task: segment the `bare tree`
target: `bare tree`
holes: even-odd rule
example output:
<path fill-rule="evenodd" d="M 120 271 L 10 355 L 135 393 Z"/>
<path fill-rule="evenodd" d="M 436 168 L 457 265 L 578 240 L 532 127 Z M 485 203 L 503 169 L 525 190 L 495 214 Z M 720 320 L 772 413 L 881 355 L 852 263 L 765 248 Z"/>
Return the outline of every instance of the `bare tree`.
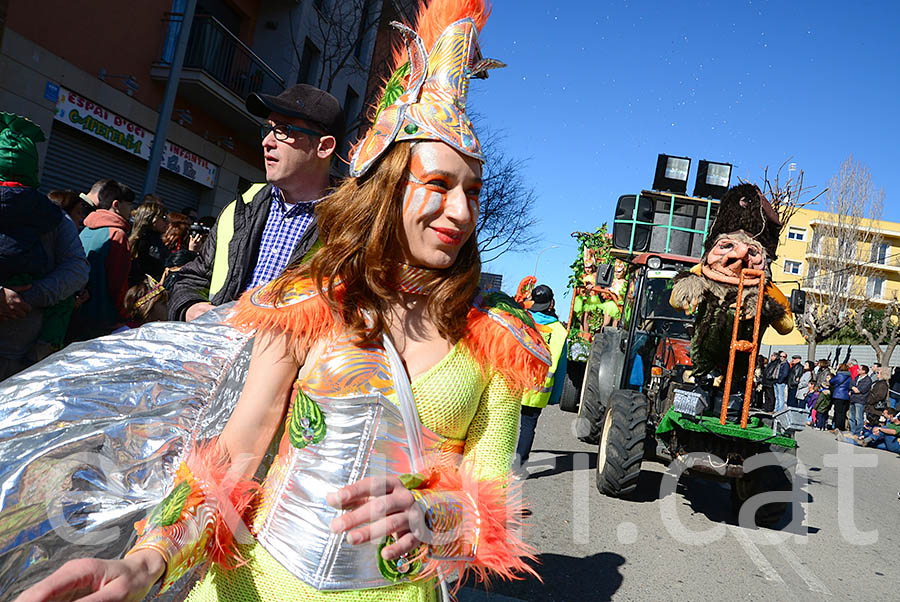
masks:
<path fill-rule="evenodd" d="M 790 165 L 793 157 L 789 157 L 779 168 L 772 179 L 770 179 L 768 166 L 764 169 L 763 182 L 761 188 L 779 217 L 782 224 L 788 224 L 797 211 L 815 202 L 828 189 L 813 194 L 813 187 L 804 186 L 804 173 L 801 169 L 796 177 L 788 169 L 789 175 L 786 181 L 782 176 L 785 167 Z"/>
<path fill-rule="evenodd" d="M 806 310 L 797 320 L 797 327 L 808 342 L 808 359 L 815 359 L 816 345 L 848 323 L 854 315 L 861 315 L 868 305 L 866 287 L 877 271 L 873 254 L 881 247 L 881 235 L 872 227 L 872 221 L 880 218 L 883 201 L 883 191 L 874 191 L 869 170 L 855 161 L 850 155 L 842 164 L 839 171 L 831 180 L 825 198 L 825 214 L 812 224 L 808 272 L 801 287 L 807 294 Z"/>
<path fill-rule="evenodd" d="M 885 309 L 877 312 L 871 312 L 861 311 L 854 314 L 854 323 L 857 329 L 876 352 L 877 361 L 883 366 L 888 366 L 894 349 L 900 340 L 900 305 L 895 294 L 894 298 L 890 302 Z"/>
<path fill-rule="evenodd" d="M 371 62 L 371 51 L 366 47 L 373 42 L 381 17 L 383 3 L 390 0 L 322 0 L 314 3 L 315 12 L 310 21 L 309 38 L 315 45 L 319 55 L 315 57 L 315 73 L 310 73 L 308 83 L 321 89 L 334 92 L 334 87 L 338 79 L 344 79 L 356 76 L 367 78 Z M 304 8 L 301 4 L 289 13 L 292 44 L 299 65 L 304 65 L 304 52 L 314 52 L 306 47 L 306 41 L 297 37 L 299 20 L 296 14 Z M 345 127 L 345 133 L 354 132 L 367 120 L 363 110 L 354 115 L 350 115 Z M 361 99 L 361 107 L 369 106 L 371 98 Z"/>
<path fill-rule="evenodd" d="M 533 247 L 540 238 L 536 231 L 537 221 L 533 214 L 536 197 L 533 189 L 522 178 L 527 161 L 507 155 L 501 146 L 501 138 L 486 129 L 481 137 L 485 161 L 482 174 L 483 186 L 480 198 L 481 210 L 476 233 L 483 262 L 489 262 L 509 251 L 525 251 Z"/>

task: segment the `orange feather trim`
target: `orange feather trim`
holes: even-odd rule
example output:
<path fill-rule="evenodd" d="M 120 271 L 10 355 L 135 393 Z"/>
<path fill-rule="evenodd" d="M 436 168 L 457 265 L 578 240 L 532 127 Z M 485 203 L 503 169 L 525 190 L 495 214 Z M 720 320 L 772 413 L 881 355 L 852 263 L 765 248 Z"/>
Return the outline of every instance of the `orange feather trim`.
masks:
<path fill-rule="evenodd" d="M 254 305 L 250 298 L 256 289 L 244 293 L 238 302 L 234 311 L 227 321 L 232 326 L 243 332 L 269 330 L 288 333 L 293 344 L 299 349 L 306 350 L 316 341 L 332 332 L 335 328 L 336 320 L 326 301 L 319 294 L 294 304 L 269 307 Z M 336 291 L 338 300 L 342 297 L 340 291 Z"/>
<path fill-rule="evenodd" d="M 548 366 L 531 353 L 505 328 L 496 322 L 487 314 L 474 308 L 469 310 L 467 333 L 462 341 L 481 367 L 491 367 L 503 374 L 511 390 L 519 392 L 540 386 L 546 377 Z"/>
<path fill-rule="evenodd" d="M 537 562 L 535 548 L 524 542 L 521 536 L 523 526 L 524 506 L 522 499 L 522 482 L 514 480 L 509 473 L 501 477 L 490 479 L 477 479 L 470 463 L 464 463 L 459 467 L 436 466 L 432 471 L 438 477 L 429 479 L 428 488 L 435 491 L 444 491 L 452 494 L 462 503 L 464 520 L 470 524 L 477 522 L 477 538 L 475 542 L 474 559 L 447 560 L 428 557 L 427 549 L 418 560 L 423 561 L 423 567 L 415 580 L 426 579 L 458 571 L 457 590 L 464 581 L 469 570 L 475 575 L 477 581 L 489 585 L 492 577 L 498 577 L 506 581 L 523 579 L 526 573 L 542 581 L 535 569 L 527 561 Z"/>
<path fill-rule="evenodd" d="M 447 27 L 458 20 L 468 17 L 473 18 L 479 33 L 485 24 L 491 12 L 491 6 L 483 0 L 433 0 L 427 4 L 420 2 L 415 21 L 414 29 L 422 40 L 426 51 L 430 52 L 434 44 Z M 392 54 L 393 67 L 390 71 L 389 75 L 408 61 L 405 44 L 398 41 L 393 45 Z"/>
<path fill-rule="evenodd" d="M 217 441 L 213 439 L 205 443 L 197 445 L 191 452 L 185 462 L 208 500 L 214 500 L 215 504 L 211 525 L 207 527 L 211 532 L 206 548 L 209 560 L 227 569 L 233 569 L 246 563 L 235 542 L 235 533 L 240 532 L 249 537 L 249 532 L 243 520 L 260 489 L 259 483 L 254 480 L 228 474 L 233 463 L 225 452 L 217 447 Z"/>

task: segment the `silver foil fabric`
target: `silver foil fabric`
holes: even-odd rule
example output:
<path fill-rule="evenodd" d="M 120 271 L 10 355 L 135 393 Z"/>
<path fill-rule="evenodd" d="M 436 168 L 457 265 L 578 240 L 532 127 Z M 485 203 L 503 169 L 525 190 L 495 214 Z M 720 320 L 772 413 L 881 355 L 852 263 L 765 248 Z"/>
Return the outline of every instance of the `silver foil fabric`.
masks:
<path fill-rule="evenodd" d="M 341 512 L 327 505 L 325 498 L 327 494 L 368 476 L 391 474 L 396 475 L 415 472 L 403 418 L 398 406 L 380 394 L 343 398 L 311 397 L 321 408 L 327 424 L 327 433 L 322 441 L 301 450 L 290 448 L 288 456 L 279 460 L 286 463 L 283 482 L 272 484 L 278 492 L 263 524 L 257 526 L 257 538 L 267 551 L 294 575 L 319 590 L 343 590 L 388 586 L 394 583 L 385 580 L 378 568 L 379 541 L 350 546 L 344 534 L 332 533 L 328 523 Z"/>
<path fill-rule="evenodd" d="M 69 346 L 22 373 L 0 382 L 0 600 L 9 600 L 71 559 L 83 557 L 116 558 L 125 553 L 134 540 L 133 522 L 141 519 L 162 498 L 189 443 L 219 433 L 239 396 L 249 363 L 251 338 L 219 322 L 230 308 L 223 306 L 192 323 L 163 322 Z"/>

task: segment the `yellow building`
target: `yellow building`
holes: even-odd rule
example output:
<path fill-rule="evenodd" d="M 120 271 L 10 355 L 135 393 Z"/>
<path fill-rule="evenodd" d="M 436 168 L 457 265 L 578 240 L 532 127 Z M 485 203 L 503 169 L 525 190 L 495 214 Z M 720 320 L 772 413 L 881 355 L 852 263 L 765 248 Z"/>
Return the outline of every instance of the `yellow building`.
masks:
<path fill-rule="evenodd" d="M 776 258 L 771 267 L 773 281 L 788 297 L 795 288 L 814 289 L 821 283 L 825 273 L 834 274 L 838 264 L 834 259 L 823 256 L 828 245 L 822 243 L 824 231 L 834 231 L 834 214 L 804 208 L 799 210 L 782 230 Z M 847 286 L 858 300 L 864 299 L 874 306 L 883 306 L 900 295 L 900 223 L 875 220 L 866 220 L 855 229 L 876 234 L 877 246 L 865 242 L 857 252 L 868 259 L 866 266 L 867 276 L 864 282 L 858 277 L 851 280 L 849 275 L 853 270 L 847 270 Z M 772 328 L 763 336 L 763 345 L 804 345 L 806 341 L 797 329 L 787 335 L 778 335 Z M 860 236 L 849 231 L 845 240 L 859 240 Z M 841 227 L 848 228 L 845 222 Z"/>

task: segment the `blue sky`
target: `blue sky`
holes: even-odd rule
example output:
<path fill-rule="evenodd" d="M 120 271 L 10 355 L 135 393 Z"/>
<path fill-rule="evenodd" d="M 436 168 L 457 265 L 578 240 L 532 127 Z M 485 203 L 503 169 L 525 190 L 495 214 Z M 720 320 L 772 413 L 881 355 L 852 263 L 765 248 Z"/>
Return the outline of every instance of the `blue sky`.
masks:
<path fill-rule="evenodd" d="M 805 183 L 823 189 L 849 153 L 871 170 L 874 182 L 885 191 L 884 219 L 900 221 L 900 187 L 892 181 L 900 155 L 900 2 L 770 1 L 610 1 L 552 2 L 532 0 L 495 0 L 493 12 L 480 40 L 484 55 L 505 61 L 509 66 L 472 83 L 469 103 L 491 129 L 503 131 L 505 152 L 529 160 L 523 177 L 535 189 L 542 240 L 531 253 L 506 254 L 483 269 L 504 274 L 504 289 L 511 293 L 521 278 L 533 272 L 537 255 L 542 250 L 537 272 L 538 280 L 554 288 L 561 314 L 567 313 L 570 296 L 565 290 L 569 269 L 577 251 L 571 231 L 592 229 L 611 219 L 617 197 L 651 187 L 658 152 L 692 157 L 688 192 L 692 190 L 699 159 L 733 163 L 732 184 L 741 178 L 759 183 L 765 166 L 775 169 L 790 157 L 805 173 Z"/>

